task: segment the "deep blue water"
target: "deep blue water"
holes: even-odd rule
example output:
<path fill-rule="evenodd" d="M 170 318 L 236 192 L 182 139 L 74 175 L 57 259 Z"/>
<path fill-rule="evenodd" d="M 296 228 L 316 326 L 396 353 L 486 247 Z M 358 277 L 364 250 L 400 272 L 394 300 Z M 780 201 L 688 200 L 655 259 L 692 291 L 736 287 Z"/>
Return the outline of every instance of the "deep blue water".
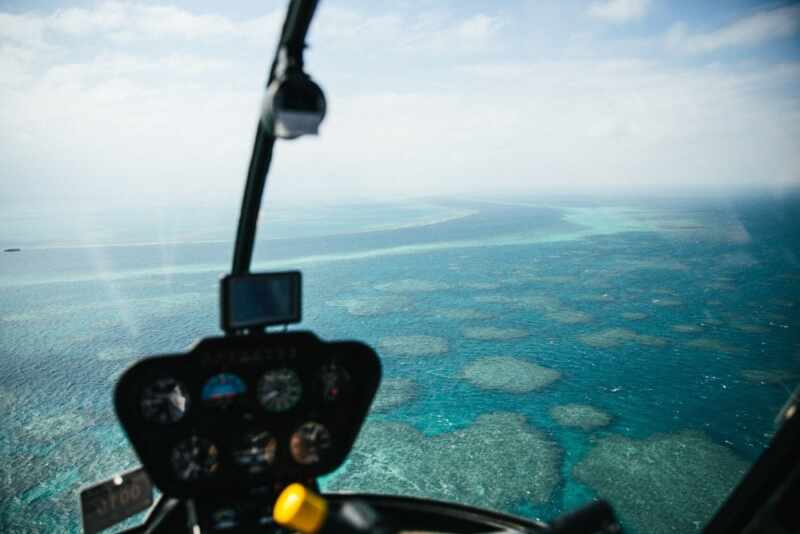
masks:
<path fill-rule="evenodd" d="M 300 267 L 304 274 L 304 321 L 301 327 L 315 330 L 324 338 L 358 338 L 378 347 L 392 339 L 420 355 L 382 353 L 385 380 L 412 379 L 414 395 L 372 415 L 369 423 L 406 422 L 435 444 L 437 437 L 471 429 L 480 415 L 507 411 L 520 414 L 556 453 L 546 468 L 556 482 L 545 500 L 510 498 L 498 504 L 506 511 L 548 518 L 599 495 L 612 499 L 630 530 L 657 532 L 640 521 L 635 504 L 623 489 L 594 483 L 605 459 L 588 455 L 607 439 L 623 435 L 638 447 L 655 441 L 681 449 L 683 430 L 702 431 L 699 465 L 750 465 L 775 431 L 771 421 L 800 375 L 800 261 L 799 199 L 755 197 L 733 201 L 567 202 L 444 200 L 418 205 L 362 206 L 328 210 L 303 223 L 304 214 L 278 213 L 277 232 L 259 242 L 255 261 L 263 267 Z M 222 216 L 217 226 L 199 225 L 195 236 L 186 220 L 165 233 L 97 216 L 87 224 L 101 225 L 94 241 L 56 232 L 48 239 L 48 222 L 33 218 L 34 233 L 11 232 L 27 221 L 18 217 L 5 226 L 2 245 L 23 247 L 22 252 L 0 254 L 0 530 L 19 532 L 69 531 L 79 529 L 77 492 L 82 487 L 137 463 L 114 419 L 111 403 L 112 380 L 130 363 L 147 354 L 182 350 L 198 337 L 217 334 L 217 279 L 227 266 L 232 248 Z M 523 392 L 483 388 L 463 378 L 464 368 L 489 356 L 509 356 L 558 371 L 562 376 L 544 388 Z M 707 492 L 697 514 L 708 514 L 741 475 L 736 470 L 712 488 L 669 487 L 673 478 L 658 479 L 675 464 L 667 457 L 653 457 L 653 478 L 664 485 L 666 508 L 685 491 Z M 550 409 L 567 404 L 589 405 L 610 415 L 610 423 L 589 429 L 562 426 Z M 392 482 L 354 461 L 326 482 L 334 489 L 353 479 L 348 471 L 358 467 L 370 483 L 392 492 Z M 438 464 L 433 478 L 473 468 L 465 458 L 471 443 Z M 474 327 L 514 328 L 519 338 L 475 339 Z M 446 343 L 448 350 L 428 353 L 410 336 L 428 335 Z M 452 310 L 469 310 L 476 318 L 453 319 Z M 376 443 L 359 442 L 357 449 L 373 455 Z M 516 454 L 514 436 L 508 436 L 506 455 Z M 473 502 L 479 497 L 454 493 L 451 497 Z M 520 481 L 492 480 L 497 487 Z"/>

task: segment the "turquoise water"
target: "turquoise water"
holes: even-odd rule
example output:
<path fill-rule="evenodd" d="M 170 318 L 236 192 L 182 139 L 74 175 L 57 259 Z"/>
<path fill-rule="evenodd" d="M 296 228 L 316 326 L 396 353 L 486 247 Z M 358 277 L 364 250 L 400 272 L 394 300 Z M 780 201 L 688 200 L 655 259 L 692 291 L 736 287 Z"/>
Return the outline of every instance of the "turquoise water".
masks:
<path fill-rule="evenodd" d="M 324 481 L 326 488 L 410 493 L 455 500 L 546 519 L 600 495 L 610 500 L 632 532 L 672 532 L 697 530 L 768 443 L 775 414 L 800 378 L 800 337 L 797 333 L 800 301 L 800 233 L 797 197 L 755 197 L 733 201 L 568 201 L 459 199 L 265 212 L 255 261 L 261 268 L 300 267 L 304 273 L 304 323 L 325 338 L 358 338 L 376 346 L 383 359 L 386 385 L 347 465 Z M 18 532 L 74 531 L 79 528 L 77 492 L 84 486 L 137 464 L 114 418 L 110 390 L 120 372 L 142 355 L 182 350 L 198 337 L 217 334 L 217 279 L 229 263 L 234 218 L 229 212 L 197 220 L 190 212 L 152 217 L 94 214 L 59 224 L 56 215 L 4 214 L 0 238 L 4 247 L 20 246 L 23 252 L 0 254 L 0 530 Z"/>

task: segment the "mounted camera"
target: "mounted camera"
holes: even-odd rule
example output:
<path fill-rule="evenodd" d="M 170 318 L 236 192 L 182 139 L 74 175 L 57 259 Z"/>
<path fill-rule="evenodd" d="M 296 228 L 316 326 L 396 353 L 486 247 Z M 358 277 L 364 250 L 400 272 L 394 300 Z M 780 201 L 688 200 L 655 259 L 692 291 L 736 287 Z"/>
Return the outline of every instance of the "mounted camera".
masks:
<path fill-rule="evenodd" d="M 316 135 L 326 112 L 326 102 L 322 90 L 298 64 L 289 60 L 287 53 L 282 51 L 279 62 L 278 74 L 268 87 L 263 102 L 261 120 L 266 131 L 276 138 L 287 139 L 294 139 L 303 135 Z"/>

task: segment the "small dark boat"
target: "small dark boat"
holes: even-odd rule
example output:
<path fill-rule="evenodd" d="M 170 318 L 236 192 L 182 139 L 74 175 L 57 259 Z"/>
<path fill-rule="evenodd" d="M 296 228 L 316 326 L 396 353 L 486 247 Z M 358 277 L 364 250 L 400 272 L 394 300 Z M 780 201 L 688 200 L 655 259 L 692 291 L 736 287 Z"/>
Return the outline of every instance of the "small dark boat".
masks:
<path fill-rule="evenodd" d="M 4 249 L 4 252 L 19 252 L 22 250 L 19 248 L 8 248 Z"/>

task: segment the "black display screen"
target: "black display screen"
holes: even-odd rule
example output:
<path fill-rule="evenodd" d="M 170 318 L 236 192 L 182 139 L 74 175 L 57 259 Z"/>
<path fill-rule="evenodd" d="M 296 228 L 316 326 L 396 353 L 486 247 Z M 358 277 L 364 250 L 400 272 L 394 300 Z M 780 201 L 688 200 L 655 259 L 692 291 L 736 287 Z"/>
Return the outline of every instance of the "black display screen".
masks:
<path fill-rule="evenodd" d="M 229 276 L 223 279 L 222 285 L 223 293 L 223 327 L 227 330 L 279 324 L 286 324 L 299 322 L 301 314 L 301 275 L 299 271 L 275 273 L 260 273 L 237 276 Z"/>

